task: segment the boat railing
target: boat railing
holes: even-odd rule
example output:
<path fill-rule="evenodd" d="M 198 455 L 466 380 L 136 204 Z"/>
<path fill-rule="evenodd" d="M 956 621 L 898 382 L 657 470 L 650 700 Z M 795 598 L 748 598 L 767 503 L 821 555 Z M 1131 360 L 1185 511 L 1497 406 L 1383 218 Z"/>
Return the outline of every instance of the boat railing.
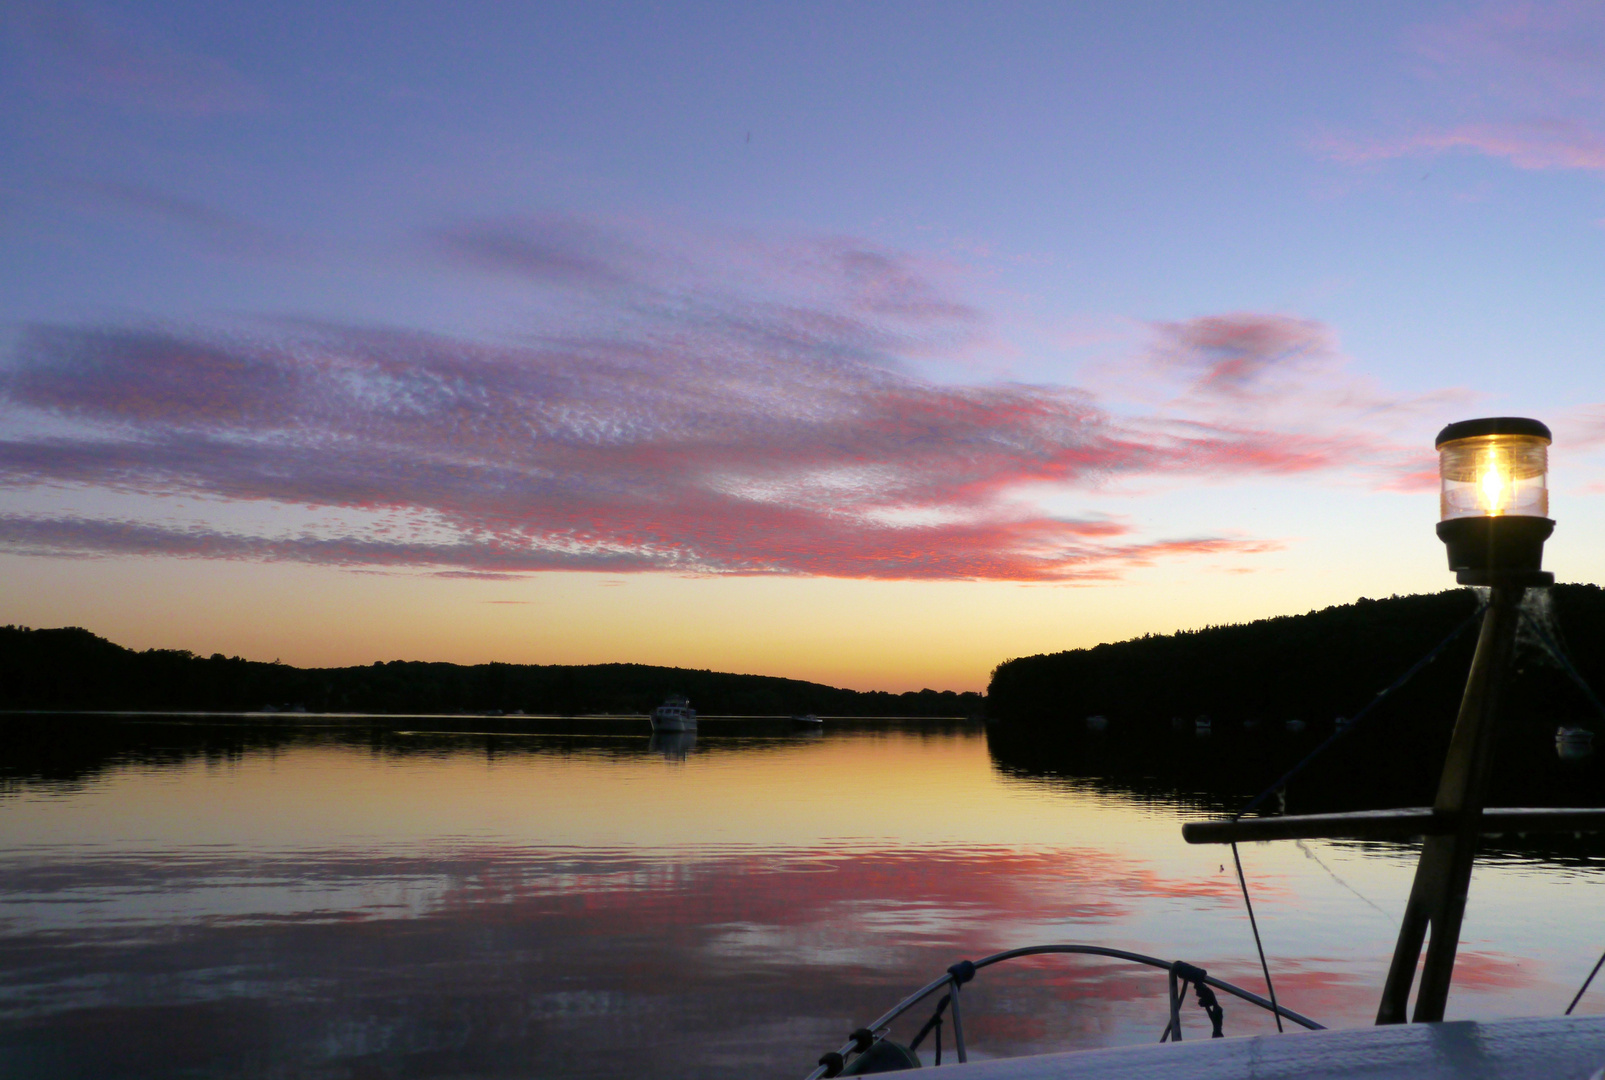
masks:
<path fill-rule="evenodd" d="M 937 992 L 949 988 L 934 1015 L 911 1044 L 914 1050 L 933 1027 L 937 1029 L 936 1064 L 941 1065 L 941 1026 L 943 1010 L 950 1010 L 955 1054 L 960 1064 L 967 1061 L 960 1003 L 961 987 L 972 980 L 976 972 L 992 965 L 1023 957 L 1050 954 L 1092 955 L 1128 961 L 1166 971 L 1169 976 L 1169 1019 L 1159 1041 L 1181 1041 L 1180 1012 L 1189 983 L 1222 991 L 1311 1030 L 1325 1029 L 1321 1024 L 1243 988 L 1207 974 L 1205 970 L 1182 961 L 1169 961 L 1145 954 L 1101 946 L 1068 943 L 1038 945 L 1004 951 L 976 961 L 961 961 L 951 966 L 946 973 L 905 997 L 871 1024 L 852 1033 L 839 1050 L 825 1054 L 805 1080 L 819 1080 L 837 1076 L 852 1063 L 849 1055 L 861 1056 L 887 1036 L 891 1023 Z M 1214 994 L 1199 993 L 1200 1004 L 1208 1010 Z M 1210 1012 L 1219 1035 L 1218 1006 Z"/>

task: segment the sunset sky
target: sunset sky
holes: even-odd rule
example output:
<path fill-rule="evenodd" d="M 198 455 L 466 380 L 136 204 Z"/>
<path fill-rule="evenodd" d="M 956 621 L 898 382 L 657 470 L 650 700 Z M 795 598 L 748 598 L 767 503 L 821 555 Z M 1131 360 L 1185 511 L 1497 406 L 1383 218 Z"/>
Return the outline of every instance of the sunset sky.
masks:
<path fill-rule="evenodd" d="M 657 663 L 792 676 L 866 689 L 978 689 L 1007 657 L 1454 585 L 1437 538 L 1434 434 L 1447 421 L 1488 414 L 1534 415 L 1553 427 L 1550 566 L 1564 582 L 1605 579 L 1605 4 L 466 4 L 22 3 L 0 4 L 0 624 L 83 625 L 118 642 L 316 665 L 407 659 Z"/>

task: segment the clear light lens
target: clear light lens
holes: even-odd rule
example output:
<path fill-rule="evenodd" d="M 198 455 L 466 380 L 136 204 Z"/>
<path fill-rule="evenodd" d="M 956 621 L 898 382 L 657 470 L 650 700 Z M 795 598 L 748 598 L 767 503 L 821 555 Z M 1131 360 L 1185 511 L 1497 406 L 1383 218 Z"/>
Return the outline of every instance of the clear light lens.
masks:
<path fill-rule="evenodd" d="M 1485 435 L 1450 441 L 1439 447 L 1441 486 L 1441 520 L 1466 517 L 1511 515 L 1547 517 L 1547 439 L 1529 435 Z"/>

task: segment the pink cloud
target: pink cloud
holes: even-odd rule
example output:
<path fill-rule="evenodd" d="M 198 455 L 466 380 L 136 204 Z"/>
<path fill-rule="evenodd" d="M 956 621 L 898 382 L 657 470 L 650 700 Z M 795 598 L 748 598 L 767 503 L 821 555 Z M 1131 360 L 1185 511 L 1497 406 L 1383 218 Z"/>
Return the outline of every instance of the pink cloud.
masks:
<path fill-rule="evenodd" d="M 1558 442 L 1575 451 L 1590 451 L 1605 446 L 1605 405 L 1591 404 L 1576 407 L 1557 418 L 1552 426 Z"/>
<path fill-rule="evenodd" d="M 1361 163 L 1460 150 L 1501 158 L 1520 168 L 1531 170 L 1563 169 L 1605 171 L 1605 133 L 1577 120 L 1546 119 L 1495 123 L 1464 124 L 1445 130 L 1426 130 L 1389 140 L 1365 142 L 1339 138 L 1326 139 L 1318 145 L 1332 158 L 1352 163 Z"/>
<path fill-rule="evenodd" d="M 1373 378 L 1355 370 L 1341 351 L 1333 329 L 1315 321 L 1277 313 L 1235 312 L 1151 324 L 1148 347 L 1097 375 L 1097 384 L 1114 395 L 1140 403 L 1151 415 L 1127 425 L 1161 430 L 1179 445 L 1195 439 L 1214 466 L 1230 472 L 1288 474 L 1321 470 L 1347 470 L 1378 490 L 1416 490 L 1416 474 L 1436 470 L 1435 457 L 1422 442 L 1423 428 L 1434 430 L 1443 417 L 1468 407 L 1471 395 L 1455 388 L 1403 396 L 1387 391 Z"/>
<path fill-rule="evenodd" d="M 1108 414 L 1084 389 L 1002 382 L 946 384 L 919 377 L 908 357 L 948 355 L 986 339 L 986 317 L 943 285 L 943 268 L 846 237 L 764 246 L 744 240 L 702 268 L 691 250 L 625 238 L 592 223 L 524 221 L 463 228 L 431 238 L 451 262 L 574 296 L 574 324 L 525 341 L 491 343 L 392 330 L 280 322 L 249 333 L 174 327 L 32 327 L 0 373 L 0 400 L 14 420 L 0 447 L 0 484 L 16 490 L 47 486 L 368 512 L 415 526 L 271 536 L 229 522 L 226 506 L 202 528 L 51 512 L 0 517 L 0 541 L 13 550 L 63 554 L 138 553 L 295 561 L 489 575 L 556 569 L 923 579 L 1103 581 L 1159 559 L 1265 553 L 1274 541 L 1233 535 L 1143 537 L 1130 523 L 1098 515 L 1047 515 L 1023 494 L 1042 487 L 1092 489 L 1114 477 L 1288 475 L 1370 462 L 1376 445 L 1328 429 L 1278 427 L 1298 388 L 1329 368 L 1334 345 L 1325 327 L 1288 317 L 1238 314 L 1160 325 L 1151 361 L 1187 384 L 1186 406 L 1132 421 Z"/>
<path fill-rule="evenodd" d="M 1411 43 L 1422 64 L 1423 95 L 1416 108 L 1450 118 L 1416 121 L 1405 133 L 1382 137 L 1329 136 L 1316 141 L 1317 150 L 1337 160 L 1358 163 L 1461 150 L 1502 159 L 1521 169 L 1605 171 L 1605 10 L 1595 3 L 1537 3 L 1490 3 L 1450 20 L 1418 28 Z"/>
<path fill-rule="evenodd" d="M 1238 397 L 1256 393 L 1290 375 L 1297 377 L 1303 370 L 1328 359 L 1335 350 L 1335 342 L 1329 329 L 1317 322 L 1284 316 L 1253 313 L 1236 313 L 1190 319 L 1184 322 L 1155 323 L 1157 360 L 1176 369 L 1198 392 Z"/>

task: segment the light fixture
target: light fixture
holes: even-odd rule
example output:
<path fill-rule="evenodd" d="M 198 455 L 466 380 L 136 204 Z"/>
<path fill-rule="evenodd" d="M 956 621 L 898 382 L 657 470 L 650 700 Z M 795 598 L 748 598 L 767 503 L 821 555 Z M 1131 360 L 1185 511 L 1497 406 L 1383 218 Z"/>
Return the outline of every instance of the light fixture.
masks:
<path fill-rule="evenodd" d="M 1542 585 L 1553 579 L 1541 570 L 1543 545 L 1555 526 L 1548 516 L 1547 451 L 1552 439 L 1549 428 L 1537 420 L 1514 417 L 1498 417 L 1462 421 L 1446 426 L 1435 440 L 1440 458 L 1440 520 L 1436 532 L 1446 545 L 1450 568 L 1462 585 Z"/>

